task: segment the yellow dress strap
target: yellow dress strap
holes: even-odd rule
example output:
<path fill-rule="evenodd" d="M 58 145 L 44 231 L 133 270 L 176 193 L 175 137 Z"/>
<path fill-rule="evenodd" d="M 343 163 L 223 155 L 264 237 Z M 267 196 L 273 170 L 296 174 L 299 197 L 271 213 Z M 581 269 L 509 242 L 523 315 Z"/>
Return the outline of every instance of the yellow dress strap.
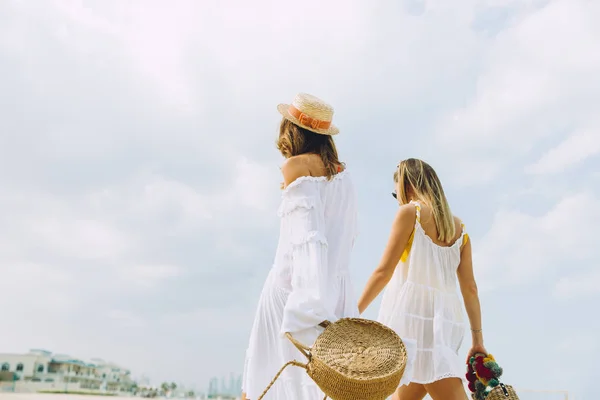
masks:
<path fill-rule="evenodd" d="M 461 223 L 462 233 L 462 238 L 461 249 L 466 245 L 469 240 L 469 236 L 467 232 L 466 233 L 466 228 L 464 223 Z"/>
<path fill-rule="evenodd" d="M 414 238 L 416 224 L 410 236 L 406 246 L 401 256 L 400 261 L 405 263 L 407 259 L 411 249 Z M 410 203 L 415 205 L 416 215 L 416 223 L 419 223 L 420 223 L 420 207 L 419 203 L 410 201 L 412 202 Z"/>
<path fill-rule="evenodd" d="M 419 203 L 417 202 L 412 201 L 411 203 L 414 204 L 416 212 L 416 221 L 420 223 L 420 214 L 421 208 Z"/>

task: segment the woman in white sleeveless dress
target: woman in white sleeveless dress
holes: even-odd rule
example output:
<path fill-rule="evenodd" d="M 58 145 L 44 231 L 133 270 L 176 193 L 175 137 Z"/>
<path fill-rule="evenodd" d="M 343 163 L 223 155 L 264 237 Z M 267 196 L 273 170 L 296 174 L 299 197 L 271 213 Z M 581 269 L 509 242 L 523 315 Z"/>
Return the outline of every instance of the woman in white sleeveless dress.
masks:
<path fill-rule="evenodd" d="M 357 301 L 350 283 L 349 268 L 350 257 L 357 231 L 357 201 L 353 184 L 348 172 L 339 160 L 332 136 L 339 131 L 331 124 L 333 109 L 321 100 L 307 94 L 299 94 L 291 105 L 281 105 L 277 108 L 283 116 L 277 146 L 286 160 L 282 168 L 284 185 L 279 213 L 280 219 L 280 235 L 275 259 L 260 297 L 246 355 L 243 382 L 243 399 L 257 400 L 281 367 L 290 360 L 306 361 L 284 335 L 287 331 L 309 347 L 323 330 L 319 324 L 326 320 L 333 322 L 341 318 L 358 316 Z M 264 400 L 322 400 L 324 395 L 303 369 L 289 366 L 265 396 Z"/>
<path fill-rule="evenodd" d="M 421 160 L 407 159 L 400 163 L 394 175 L 396 190 L 394 194 L 400 204 L 384 254 L 379 265 L 370 278 L 359 301 L 359 309 L 361 313 L 379 294 L 387 286 L 381 305 L 378 320 L 396 331 L 412 350 L 410 367 L 406 370 L 410 384 L 399 388 L 393 398 L 397 400 L 420 400 L 428 393 L 435 400 L 468 400 L 461 378 L 465 375 L 466 365 L 458 356 L 466 326 L 463 316 L 463 302 L 469 318 L 472 336 L 472 345 L 469 356 L 477 352 L 487 353 L 483 345 L 480 304 L 473 272 L 470 241 L 461 221 L 452 215 L 441 184 L 433 168 Z M 460 285 L 462 301 L 457 289 Z"/>

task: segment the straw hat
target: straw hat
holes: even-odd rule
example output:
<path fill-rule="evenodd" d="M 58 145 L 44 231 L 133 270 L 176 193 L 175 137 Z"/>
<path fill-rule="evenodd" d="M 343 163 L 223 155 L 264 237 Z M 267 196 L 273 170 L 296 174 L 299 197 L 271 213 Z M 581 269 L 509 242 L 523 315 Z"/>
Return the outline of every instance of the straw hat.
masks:
<path fill-rule="evenodd" d="M 305 93 L 298 93 L 291 104 L 279 104 L 277 108 L 284 118 L 303 128 L 319 134 L 328 135 L 335 135 L 339 133 L 339 129 L 331 123 L 334 111 L 333 107 L 316 97 Z"/>
<path fill-rule="evenodd" d="M 357 318 L 343 318 L 334 323 L 324 323 L 326 329 L 316 340 L 311 348 L 300 343 L 289 334 L 285 334 L 292 343 L 309 360 L 306 364 L 293 360 L 285 364 L 257 400 L 262 400 L 286 367 L 291 365 L 303 368 L 326 396 L 333 400 L 385 400 L 395 392 L 399 385 L 407 364 L 407 352 L 401 338 L 391 329 L 375 321 Z"/>

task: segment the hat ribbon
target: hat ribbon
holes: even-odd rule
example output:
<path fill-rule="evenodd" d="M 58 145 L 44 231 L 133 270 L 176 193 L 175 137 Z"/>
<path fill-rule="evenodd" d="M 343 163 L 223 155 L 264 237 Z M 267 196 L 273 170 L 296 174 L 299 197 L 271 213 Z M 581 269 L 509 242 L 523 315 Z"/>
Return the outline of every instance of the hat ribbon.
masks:
<path fill-rule="evenodd" d="M 317 129 L 324 130 L 329 129 L 331 125 L 331 121 L 326 121 L 313 118 L 305 114 L 292 105 L 291 104 L 288 110 L 289 114 L 298 120 L 300 124 L 310 127 L 313 129 Z"/>

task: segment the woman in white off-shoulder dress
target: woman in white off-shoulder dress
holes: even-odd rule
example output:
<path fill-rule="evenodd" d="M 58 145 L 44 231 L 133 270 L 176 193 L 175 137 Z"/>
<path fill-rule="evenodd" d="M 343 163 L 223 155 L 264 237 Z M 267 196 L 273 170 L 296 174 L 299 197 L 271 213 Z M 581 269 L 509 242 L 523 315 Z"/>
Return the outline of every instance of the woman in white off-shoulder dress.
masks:
<path fill-rule="evenodd" d="M 297 359 L 303 362 L 301 353 L 287 340 L 284 333 L 289 332 L 301 342 L 310 346 L 323 330 L 319 324 L 326 320 L 333 322 L 341 318 L 358 316 L 358 308 L 349 277 L 350 257 L 357 231 L 357 208 L 355 191 L 349 173 L 338 159 L 336 148 L 332 136 L 339 131 L 331 123 L 333 109 L 321 100 L 307 94 L 299 94 L 291 105 L 281 105 L 277 108 L 283 116 L 277 147 L 287 160 L 282 167 L 285 182 L 279 211 L 280 221 L 280 235 L 274 263 L 269 273 L 260 297 L 246 355 L 243 382 L 243 398 L 257 400 L 278 371 L 286 362 Z M 266 395 L 264 400 L 320 400 L 325 396 L 302 368 L 287 368 Z"/>
<path fill-rule="evenodd" d="M 367 283 L 359 303 L 359 309 L 361 313 L 387 285 L 382 301 L 378 320 L 396 331 L 411 350 L 411 365 L 406 371 L 403 381 L 410 381 L 408 385 L 402 386 L 394 396 L 394 400 L 421 400 L 428 393 L 435 400 L 466 400 L 467 396 L 461 378 L 465 375 L 466 365 L 458 356 L 466 326 L 463 316 L 465 307 L 469 318 L 472 334 L 472 346 L 468 356 L 478 352 L 486 354 L 481 327 L 481 313 L 471 259 L 471 245 L 463 225 L 459 219 L 452 215 L 441 184 L 433 168 L 421 160 L 407 159 L 400 163 L 394 175 L 397 197 L 400 207 L 395 219 L 386 250 L 379 265 Z M 458 292 L 457 286 L 461 286 L 462 298 Z"/>

